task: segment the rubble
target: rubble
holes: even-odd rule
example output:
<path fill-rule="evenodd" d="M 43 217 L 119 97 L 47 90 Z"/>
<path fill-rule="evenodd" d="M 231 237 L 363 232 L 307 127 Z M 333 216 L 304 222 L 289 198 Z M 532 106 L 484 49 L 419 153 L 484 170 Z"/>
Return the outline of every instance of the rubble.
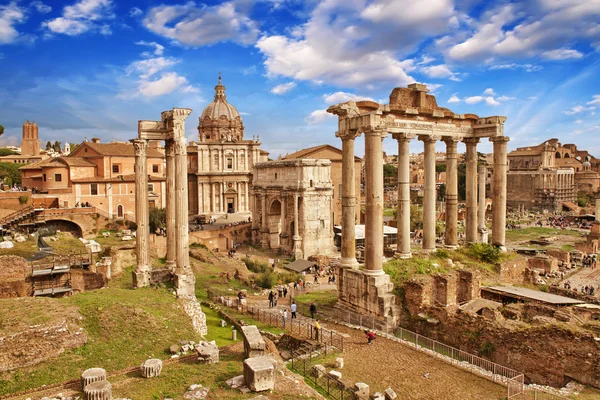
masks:
<path fill-rule="evenodd" d="M 202 363 L 212 364 L 219 362 L 219 349 L 215 341 L 207 342 L 203 341 L 198 343 L 195 348 L 198 355 L 198 361 Z"/>
<path fill-rule="evenodd" d="M 209 388 L 205 388 L 200 384 L 194 384 L 187 388 L 189 389 L 184 393 L 183 398 L 187 400 L 203 400 L 207 397 L 210 390 Z"/>

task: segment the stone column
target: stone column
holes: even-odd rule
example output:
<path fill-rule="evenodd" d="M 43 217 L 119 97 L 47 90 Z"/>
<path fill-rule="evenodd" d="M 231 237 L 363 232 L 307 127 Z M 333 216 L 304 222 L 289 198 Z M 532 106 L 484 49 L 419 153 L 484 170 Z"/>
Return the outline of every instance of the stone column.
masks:
<path fill-rule="evenodd" d="M 293 254 L 296 259 L 303 259 L 303 252 L 301 246 L 302 237 L 299 234 L 299 199 L 297 194 L 294 194 L 294 226 L 293 247 Z"/>
<path fill-rule="evenodd" d="M 479 142 L 479 138 L 465 138 L 463 140 L 466 145 L 466 161 L 467 165 L 466 170 L 466 216 L 465 220 L 466 226 L 466 239 L 467 243 L 473 243 L 477 241 L 477 147 L 476 147 Z"/>
<path fill-rule="evenodd" d="M 423 251 L 430 252 L 435 250 L 436 242 L 436 173 L 435 150 L 435 142 L 441 138 L 433 135 L 429 136 L 419 136 L 419 140 L 424 141 L 424 188 L 423 211 Z"/>
<path fill-rule="evenodd" d="M 412 255 L 411 251 L 410 230 L 410 171 L 409 148 L 410 140 L 414 138 L 414 135 L 405 133 L 395 133 L 392 137 L 398 141 L 398 198 L 397 221 L 397 227 L 398 231 L 397 238 L 397 248 L 396 257 L 403 259 L 410 258 Z"/>
<path fill-rule="evenodd" d="M 367 275 L 383 275 L 383 203 L 384 192 L 383 179 L 383 157 L 382 142 L 387 133 L 382 130 L 371 129 L 364 132 L 365 138 L 365 153 L 366 181 L 366 213 L 365 236 L 365 269 L 364 273 Z"/>
<path fill-rule="evenodd" d="M 487 241 L 487 230 L 485 217 L 486 211 L 486 185 L 487 169 L 485 165 L 478 166 L 479 186 L 479 193 L 478 216 L 478 230 L 480 237 L 480 241 L 486 243 Z"/>
<path fill-rule="evenodd" d="M 458 224 L 458 212 L 457 208 L 458 198 L 458 176 L 457 149 L 458 139 L 453 137 L 447 137 L 443 139 L 446 144 L 446 200 L 445 223 L 445 248 L 456 249 L 458 246 L 457 234 Z"/>
<path fill-rule="evenodd" d="M 493 144 L 493 160 L 494 166 L 493 179 L 492 183 L 494 187 L 492 226 L 492 244 L 505 250 L 506 205 L 507 179 L 507 171 L 508 167 L 507 160 L 507 144 L 510 138 L 503 136 L 498 136 L 489 139 Z"/>
<path fill-rule="evenodd" d="M 135 152 L 135 200 L 136 210 L 135 210 L 137 229 L 136 234 L 136 252 L 137 262 L 136 269 L 133 273 L 133 288 L 149 286 L 150 282 L 150 272 L 151 268 L 149 252 L 149 218 L 147 161 L 146 152 L 148 145 L 147 140 L 133 140 Z"/>
<path fill-rule="evenodd" d="M 595 206 L 595 221 L 600 221 L 600 199 L 596 199 Z"/>
<path fill-rule="evenodd" d="M 342 220 L 341 257 L 340 266 L 346 268 L 358 269 L 358 263 L 356 259 L 355 238 L 355 213 L 356 201 L 354 149 L 355 139 L 358 135 L 357 131 L 353 130 L 341 134 L 337 131 L 336 135 L 342 139 Z"/>
<path fill-rule="evenodd" d="M 260 233 L 261 231 L 261 247 L 265 248 L 269 248 L 269 239 L 268 237 L 269 233 L 269 229 L 267 223 L 267 194 L 262 192 L 261 199 L 261 207 L 262 205 L 261 213 L 262 217 L 261 226 Z"/>
<path fill-rule="evenodd" d="M 174 139 L 176 172 L 175 188 L 176 216 L 176 260 L 175 283 L 177 295 L 186 297 L 194 295 L 195 289 L 194 285 L 195 279 L 190 266 L 189 257 L 188 200 L 187 153 L 187 142 L 185 137 L 179 137 Z"/>
<path fill-rule="evenodd" d="M 167 242 L 166 265 L 173 273 L 176 266 L 176 249 L 177 245 L 176 240 L 176 199 L 175 182 L 176 178 L 175 157 L 175 150 L 172 138 L 165 141 L 166 169 L 166 185 L 167 189 L 166 198 L 166 220 Z"/>

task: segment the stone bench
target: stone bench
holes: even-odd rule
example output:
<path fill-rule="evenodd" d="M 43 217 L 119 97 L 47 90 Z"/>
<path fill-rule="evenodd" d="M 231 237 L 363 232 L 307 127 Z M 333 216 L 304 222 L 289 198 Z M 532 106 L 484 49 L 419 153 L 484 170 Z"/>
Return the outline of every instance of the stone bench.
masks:
<path fill-rule="evenodd" d="M 256 357 L 263 356 L 265 353 L 266 344 L 261 334 L 256 326 L 252 325 L 253 326 L 242 326 L 242 332 L 244 339 L 244 350 L 246 358 Z"/>
<path fill-rule="evenodd" d="M 269 356 L 261 356 L 249 358 L 244 361 L 243 368 L 244 381 L 249 389 L 256 392 L 270 390 L 274 389 L 274 382 L 275 360 Z"/>

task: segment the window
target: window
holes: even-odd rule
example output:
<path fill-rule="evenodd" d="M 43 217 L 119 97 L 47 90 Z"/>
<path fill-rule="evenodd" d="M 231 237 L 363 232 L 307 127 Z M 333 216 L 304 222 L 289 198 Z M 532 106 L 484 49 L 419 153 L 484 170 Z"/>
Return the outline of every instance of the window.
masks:
<path fill-rule="evenodd" d="M 55 181 L 57 182 L 61 182 L 62 180 L 62 175 L 60 174 L 55 174 Z"/>
<path fill-rule="evenodd" d="M 231 158 L 227 158 L 227 167 L 228 169 L 232 169 L 233 167 L 233 159 Z"/>
<path fill-rule="evenodd" d="M 150 183 L 148 185 L 148 192 L 153 192 L 154 190 L 154 184 Z"/>
<path fill-rule="evenodd" d="M 279 178 L 278 177 L 278 175 L 276 172 L 275 174 L 275 179 Z"/>
<path fill-rule="evenodd" d="M 152 172 L 155 173 L 159 173 L 159 165 L 152 165 Z"/>
<path fill-rule="evenodd" d="M 124 214 L 124 209 L 122 205 L 118 205 L 117 208 L 117 217 L 119 218 L 123 218 Z"/>
<path fill-rule="evenodd" d="M 46 182 L 46 174 L 43 174 L 43 181 Z"/>
<path fill-rule="evenodd" d="M 90 184 L 90 194 L 93 195 L 98 195 L 98 184 L 92 183 L 94 184 Z"/>
<path fill-rule="evenodd" d="M 120 165 L 118 164 L 113 164 L 112 167 L 112 171 L 113 173 L 117 173 L 117 175 L 120 171 Z"/>

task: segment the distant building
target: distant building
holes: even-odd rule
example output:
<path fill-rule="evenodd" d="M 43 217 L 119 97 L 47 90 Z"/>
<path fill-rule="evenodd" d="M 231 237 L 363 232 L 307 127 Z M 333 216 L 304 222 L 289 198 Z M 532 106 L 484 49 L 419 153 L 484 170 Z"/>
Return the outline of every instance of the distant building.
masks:
<path fill-rule="evenodd" d="M 55 199 L 59 207 L 69 208 L 88 203 L 102 215 L 109 218 L 127 219 L 135 222 L 135 188 L 134 151 L 133 144 L 126 142 L 101 143 L 97 137 L 90 142 L 82 142 L 70 155 L 46 159 L 20 168 L 23 186 L 36 189 L 40 193 L 34 195 L 34 199 L 46 199 L 47 205 Z M 150 207 L 165 208 L 165 170 L 164 155 L 157 146 L 156 142 L 152 142 L 154 145 L 147 150 L 149 178 L 148 189 Z"/>
<path fill-rule="evenodd" d="M 331 161 L 331 171 L 330 175 L 333 186 L 333 204 L 331 220 L 334 225 L 341 225 L 342 221 L 342 150 L 327 144 L 325 144 L 300 150 L 294 153 L 286 155 L 282 160 L 301 159 L 326 159 Z M 361 158 L 355 156 L 354 168 L 355 172 L 355 191 L 357 199 L 355 203 L 361 205 L 361 191 L 360 187 L 361 171 Z M 355 222 L 360 222 L 360 207 L 355 207 Z"/>
<path fill-rule="evenodd" d="M 40 144 L 38 136 L 38 125 L 34 122 L 25 121 L 27 122 L 23 124 L 22 131 L 22 138 L 21 142 L 20 155 L 12 155 L 0 157 L 0 162 L 7 162 L 21 164 L 26 164 L 36 162 L 48 158 L 48 156 L 40 151 Z"/>

